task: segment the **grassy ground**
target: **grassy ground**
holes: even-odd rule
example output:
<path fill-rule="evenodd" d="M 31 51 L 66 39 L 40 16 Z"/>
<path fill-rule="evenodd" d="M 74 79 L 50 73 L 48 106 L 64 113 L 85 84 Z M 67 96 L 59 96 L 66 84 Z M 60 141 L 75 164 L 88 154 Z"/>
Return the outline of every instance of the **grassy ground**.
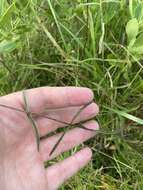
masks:
<path fill-rule="evenodd" d="M 5 94 L 18 90 L 46 85 L 55 86 L 63 86 L 67 85 L 84 86 L 91 88 L 94 92 L 96 101 L 100 106 L 101 111 L 97 119 L 102 127 L 106 132 L 99 135 L 87 143 L 93 148 L 93 161 L 83 170 L 64 185 L 61 189 L 89 190 L 114 190 L 118 189 L 123 190 L 143 190 L 143 140 L 143 110 L 143 66 L 142 62 L 143 54 L 143 4 L 141 0 L 78 0 L 71 1 L 67 0 L 0 0 L 0 96 Z M 68 156 L 71 153 L 66 153 L 61 158 Z"/>

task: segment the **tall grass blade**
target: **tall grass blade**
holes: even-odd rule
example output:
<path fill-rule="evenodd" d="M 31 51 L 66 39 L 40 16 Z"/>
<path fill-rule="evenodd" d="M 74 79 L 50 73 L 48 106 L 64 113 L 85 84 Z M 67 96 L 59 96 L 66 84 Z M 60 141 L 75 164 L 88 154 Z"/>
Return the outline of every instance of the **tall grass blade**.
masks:
<path fill-rule="evenodd" d="M 42 24 L 40 19 L 41 18 L 37 17 L 37 20 L 39 24 L 47 36 L 54 46 L 54 47 L 58 48 L 57 49 L 60 53 L 62 57 L 67 58 L 67 56 L 63 49 L 62 49 L 56 41 L 55 39 L 45 26 L 45 25 Z"/>
<path fill-rule="evenodd" d="M 143 125 L 143 119 L 136 117 L 123 111 L 117 110 L 104 106 L 105 108 L 112 111 L 113 112 L 118 114 L 119 115 L 124 117 L 137 123 L 141 125 Z"/>
<path fill-rule="evenodd" d="M 59 32 L 62 40 L 65 48 L 66 48 L 66 43 L 63 35 L 58 21 L 54 10 L 52 5 L 51 0 L 47 0 L 49 6 L 53 16 L 56 24 Z"/>

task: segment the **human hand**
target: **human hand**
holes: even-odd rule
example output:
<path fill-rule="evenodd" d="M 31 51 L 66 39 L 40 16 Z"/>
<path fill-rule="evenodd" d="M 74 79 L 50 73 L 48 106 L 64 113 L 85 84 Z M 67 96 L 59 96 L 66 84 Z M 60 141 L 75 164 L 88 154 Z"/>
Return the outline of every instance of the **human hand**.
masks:
<path fill-rule="evenodd" d="M 34 134 L 30 123 L 25 113 L 10 109 L 0 106 L 0 183 L 0 187 L 4 190 L 48 190 L 46 189 L 52 190 L 57 189 L 62 183 L 73 175 L 90 161 L 92 154 L 90 148 L 85 148 L 65 160 L 55 164 L 46 169 L 44 167 L 44 161 L 51 160 L 63 152 L 67 151 L 79 144 L 94 136 L 97 133 L 93 131 L 89 131 L 79 128 L 75 128 L 68 131 L 59 145 L 50 157 L 49 154 L 52 149 L 59 138 L 61 134 L 57 134 L 41 141 L 40 146 L 40 150 L 38 153 Z M 93 95 L 92 91 L 86 88 L 64 87 L 43 87 L 29 90 L 26 90 L 26 96 L 28 101 L 30 112 L 37 113 L 43 113 L 53 118 L 69 123 L 81 107 L 83 105 L 88 103 L 93 99 Z M 40 134 L 42 136 L 55 130 L 60 127 L 64 127 L 65 125 L 49 119 L 40 116 L 35 118 L 36 123 Z M 0 97 L 0 104 L 10 106 L 21 110 L 25 110 L 22 92 L 18 92 L 6 96 Z M 98 106 L 94 103 L 92 103 L 82 111 L 75 121 L 75 123 L 92 118 L 94 116 L 98 113 Z M 92 120 L 84 124 L 85 127 L 91 129 L 98 130 L 98 124 Z"/>

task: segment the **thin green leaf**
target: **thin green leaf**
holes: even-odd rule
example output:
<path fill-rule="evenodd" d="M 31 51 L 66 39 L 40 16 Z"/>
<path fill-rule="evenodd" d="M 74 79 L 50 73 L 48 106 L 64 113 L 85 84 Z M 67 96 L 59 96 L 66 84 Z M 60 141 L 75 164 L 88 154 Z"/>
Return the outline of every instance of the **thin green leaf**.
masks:
<path fill-rule="evenodd" d="M 131 19 L 127 24 L 126 27 L 126 32 L 128 37 L 128 41 L 129 43 L 134 39 L 135 39 L 138 33 L 139 29 L 139 24 L 136 18 Z"/>
<path fill-rule="evenodd" d="M 130 0 L 129 3 L 129 11 L 131 16 L 133 17 L 133 0 Z"/>
<path fill-rule="evenodd" d="M 64 47 L 66 47 L 66 43 L 61 30 L 59 23 L 57 19 L 57 17 L 52 5 L 51 0 L 47 0 L 49 6 L 53 16 L 56 24 L 59 32 L 64 45 Z"/>
<path fill-rule="evenodd" d="M 80 47 L 83 49 L 84 49 L 84 46 L 81 40 L 79 40 L 79 38 L 73 33 L 71 33 L 73 32 L 68 29 L 70 28 L 68 28 L 64 25 L 61 23 L 59 23 L 62 28 L 71 36 L 72 36 L 73 39 L 79 46 Z M 85 48 L 85 53 L 89 56 L 91 56 L 88 50 L 86 49 Z"/>
<path fill-rule="evenodd" d="M 103 6 L 102 10 L 103 8 L 103 20 L 105 24 L 109 23 L 113 18 L 116 14 L 117 15 L 120 10 L 119 3 L 111 2 L 107 2 L 109 3 L 103 3 L 102 8 Z"/>
<path fill-rule="evenodd" d="M 95 132 L 96 132 L 96 134 L 110 135 L 119 135 L 120 133 L 120 131 L 110 132 L 109 131 L 100 129 L 101 130 L 91 129 L 86 127 L 81 124 L 79 124 L 75 125 L 79 128 L 81 128 L 88 131 Z"/>
<path fill-rule="evenodd" d="M 118 114 L 119 115 L 124 117 L 137 123 L 141 125 L 143 125 L 143 119 L 141 119 L 132 115 L 127 113 L 123 111 L 113 109 L 105 106 L 105 108 L 112 111 L 113 112 Z"/>
<path fill-rule="evenodd" d="M 95 41 L 96 43 L 95 36 L 95 31 L 94 26 L 95 28 L 94 23 L 95 20 L 93 18 L 92 12 L 89 10 L 89 20 L 90 28 L 89 26 L 90 30 L 91 38 L 93 40 L 91 40 L 93 52 L 93 56 L 95 57 L 96 55 L 95 56 L 96 52 L 96 45 Z"/>
<path fill-rule="evenodd" d="M 40 26 L 43 30 L 49 39 L 52 43 L 55 48 L 57 48 L 57 49 L 64 58 L 67 58 L 66 52 L 61 48 L 55 39 L 45 26 L 44 23 L 43 25 L 39 17 L 36 16 L 38 22 Z"/>
<path fill-rule="evenodd" d="M 4 8 L 5 0 L 1 0 L 0 3 L 0 16 L 3 14 L 4 10 Z"/>

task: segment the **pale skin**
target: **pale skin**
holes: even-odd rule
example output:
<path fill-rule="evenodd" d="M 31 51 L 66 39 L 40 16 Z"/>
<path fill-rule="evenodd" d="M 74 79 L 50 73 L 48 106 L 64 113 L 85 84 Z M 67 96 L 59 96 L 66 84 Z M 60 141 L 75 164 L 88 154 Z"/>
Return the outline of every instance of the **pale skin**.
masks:
<path fill-rule="evenodd" d="M 83 125 L 87 128 L 93 129 L 96 131 L 89 131 L 79 128 L 74 128 L 67 132 L 60 144 L 51 156 L 48 155 L 59 138 L 61 134 L 57 134 L 40 142 L 40 150 L 38 153 L 34 132 L 28 119 L 25 113 L 20 112 L 6 108 L 0 106 L 0 182 L 0 188 L 4 190 L 53 190 L 57 189 L 67 180 L 87 164 L 91 160 L 92 154 L 91 149 L 87 147 L 72 155 L 64 160 L 57 163 L 45 169 L 43 163 L 54 158 L 64 152 L 69 150 L 74 147 L 95 136 L 99 127 L 96 121 L 92 120 L 88 121 Z M 26 94 L 30 111 L 36 113 L 43 113 L 43 112 L 49 116 L 69 123 L 80 108 L 85 104 L 93 100 L 93 94 L 91 90 L 87 88 L 63 87 L 43 87 L 41 88 L 32 89 L 26 91 Z M 39 116 L 34 118 L 41 136 L 51 132 L 60 127 L 65 127 L 65 125 Z M 18 92 L 6 96 L 0 97 L 0 104 L 7 105 L 24 110 L 24 104 L 22 92 Z M 96 103 L 92 103 L 82 111 L 82 113 L 76 118 L 75 123 L 92 118 L 97 114 L 99 109 Z"/>

